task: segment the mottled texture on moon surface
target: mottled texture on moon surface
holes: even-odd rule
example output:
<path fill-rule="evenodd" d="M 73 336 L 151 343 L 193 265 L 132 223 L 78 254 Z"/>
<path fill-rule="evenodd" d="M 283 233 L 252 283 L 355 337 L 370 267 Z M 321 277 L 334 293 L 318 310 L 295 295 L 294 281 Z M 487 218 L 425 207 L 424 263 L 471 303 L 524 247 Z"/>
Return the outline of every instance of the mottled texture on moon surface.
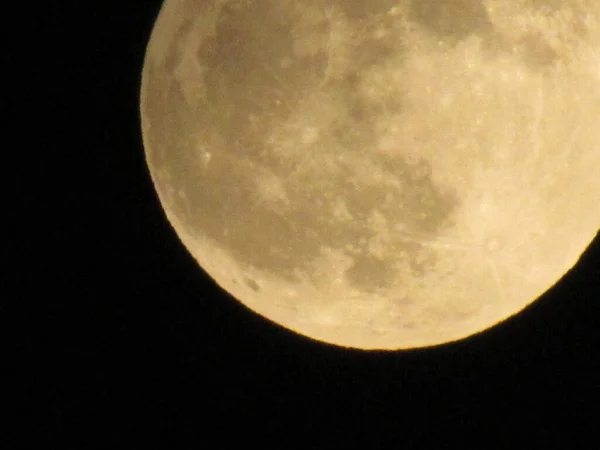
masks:
<path fill-rule="evenodd" d="M 280 325 L 314 339 L 342 346 L 369 349 L 400 349 L 435 345 L 461 339 L 497 324 L 531 304 L 574 266 L 599 229 L 600 211 L 600 2 L 587 0 L 165 0 L 150 39 L 142 78 L 141 115 L 148 167 L 168 219 L 198 264 L 222 287 L 250 309 Z"/>

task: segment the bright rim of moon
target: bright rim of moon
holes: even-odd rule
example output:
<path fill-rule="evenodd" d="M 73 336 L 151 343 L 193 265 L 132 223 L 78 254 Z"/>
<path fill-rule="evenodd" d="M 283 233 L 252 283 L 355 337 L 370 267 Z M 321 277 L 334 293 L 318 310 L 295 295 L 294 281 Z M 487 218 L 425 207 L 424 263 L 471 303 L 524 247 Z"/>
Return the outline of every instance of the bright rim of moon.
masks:
<path fill-rule="evenodd" d="M 396 349 L 430 346 L 461 339 L 486 329 L 519 312 L 555 284 L 576 262 L 597 233 L 600 217 L 600 1 L 589 0 L 166 0 L 158 17 L 147 51 L 141 89 L 141 114 L 147 162 L 166 215 L 182 241 L 206 272 L 224 289 L 253 311 L 297 333 L 335 345 L 368 349 Z"/>

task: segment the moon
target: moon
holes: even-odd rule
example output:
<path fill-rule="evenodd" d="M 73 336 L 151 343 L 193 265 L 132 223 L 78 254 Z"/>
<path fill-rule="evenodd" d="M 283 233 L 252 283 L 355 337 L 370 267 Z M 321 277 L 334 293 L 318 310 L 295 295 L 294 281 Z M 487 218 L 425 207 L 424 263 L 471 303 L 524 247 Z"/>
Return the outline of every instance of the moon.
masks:
<path fill-rule="evenodd" d="M 147 164 L 167 219 L 198 264 L 226 291 L 261 316 L 301 335 L 338 346 L 366 349 L 404 349 L 444 344 L 482 332 L 518 313 L 553 286 L 576 263 L 597 232 L 600 221 L 600 2 L 585 0 L 165 0 L 148 43 L 142 76 L 140 109 Z"/>

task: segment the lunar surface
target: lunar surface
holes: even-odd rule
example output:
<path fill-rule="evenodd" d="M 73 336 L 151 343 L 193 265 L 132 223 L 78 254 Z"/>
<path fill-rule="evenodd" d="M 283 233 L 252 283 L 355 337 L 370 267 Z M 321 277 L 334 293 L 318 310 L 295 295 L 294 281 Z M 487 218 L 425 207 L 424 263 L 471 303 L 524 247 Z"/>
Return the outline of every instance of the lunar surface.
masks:
<path fill-rule="evenodd" d="M 141 115 L 147 162 L 159 197 L 172 227 L 202 268 L 224 289 L 256 313 L 302 335 L 336 345 L 367 349 L 398 349 L 430 346 L 461 339 L 496 325 L 531 304 L 572 268 L 598 231 L 600 217 L 600 1 L 585 0 L 166 0 L 159 14 L 147 50 L 141 89 Z"/>

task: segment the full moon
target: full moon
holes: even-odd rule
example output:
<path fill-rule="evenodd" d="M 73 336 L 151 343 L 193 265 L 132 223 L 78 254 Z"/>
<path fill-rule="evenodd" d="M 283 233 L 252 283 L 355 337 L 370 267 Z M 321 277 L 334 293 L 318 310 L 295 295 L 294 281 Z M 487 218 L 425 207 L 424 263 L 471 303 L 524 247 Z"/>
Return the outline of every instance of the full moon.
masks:
<path fill-rule="evenodd" d="M 600 1 L 589 0 L 165 0 L 147 46 L 141 86 L 141 114 L 146 160 L 165 214 L 186 248 L 216 283 L 255 313 L 301 335 L 340 346 L 367 349 L 403 349 L 436 345 L 462 339 L 498 324 L 532 303 L 572 268 L 596 235 L 600 219 Z"/>

